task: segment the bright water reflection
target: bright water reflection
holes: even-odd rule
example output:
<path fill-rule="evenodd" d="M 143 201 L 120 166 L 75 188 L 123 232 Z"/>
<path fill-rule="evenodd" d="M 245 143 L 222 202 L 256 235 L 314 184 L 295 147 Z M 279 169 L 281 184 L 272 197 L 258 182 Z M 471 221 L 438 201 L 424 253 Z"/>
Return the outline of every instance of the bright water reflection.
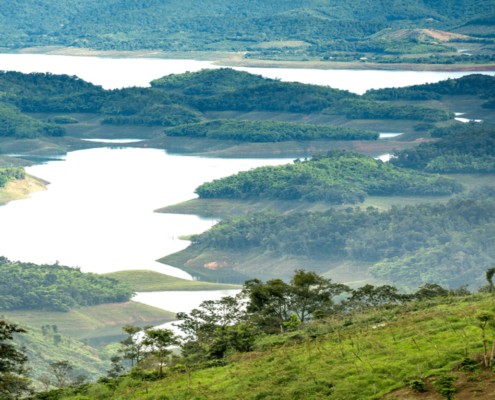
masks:
<path fill-rule="evenodd" d="M 189 313 L 192 309 L 197 308 L 202 301 L 211 300 L 218 300 L 222 297 L 229 296 L 235 296 L 240 290 L 217 290 L 215 291 L 180 291 L 158 292 L 137 293 L 137 295 L 132 300 L 174 312 L 185 312 Z"/>
<path fill-rule="evenodd" d="M 36 54 L 0 54 L 0 70 L 27 72 L 49 72 L 55 74 L 62 74 L 75 75 L 87 81 L 107 89 L 111 89 L 134 86 L 145 87 L 153 80 L 169 74 L 191 72 L 207 68 L 220 68 L 211 62 L 190 60 L 174 60 L 154 58 L 122 58 L 67 56 Z M 234 69 L 261 75 L 265 77 L 287 81 L 329 86 L 335 88 L 361 94 L 368 90 L 389 87 L 400 87 L 419 84 L 436 82 L 450 78 L 455 78 L 474 73 L 481 73 L 491 75 L 495 75 L 494 71 L 468 72 L 453 71 L 435 72 L 430 71 L 378 70 L 330 70 L 303 68 L 270 68 L 234 67 Z"/>
<path fill-rule="evenodd" d="M 82 271 L 102 273 L 133 269 L 150 269 L 181 277 L 190 277 L 184 272 L 153 261 L 163 256 L 181 250 L 188 245 L 187 241 L 179 240 L 178 236 L 199 233 L 211 227 L 216 221 L 191 215 L 161 214 L 152 212 L 157 208 L 194 198 L 194 189 L 203 182 L 259 166 L 286 163 L 288 159 L 220 159 L 169 155 L 163 150 L 126 148 L 122 149 L 99 148 L 68 153 L 66 161 L 54 161 L 28 168 L 29 173 L 51 182 L 46 191 L 33 194 L 32 198 L 12 202 L 0 208 L 0 254 L 14 260 L 39 263 L 52 263 L 58 260 L 61 264 L 81 267 Z"/>

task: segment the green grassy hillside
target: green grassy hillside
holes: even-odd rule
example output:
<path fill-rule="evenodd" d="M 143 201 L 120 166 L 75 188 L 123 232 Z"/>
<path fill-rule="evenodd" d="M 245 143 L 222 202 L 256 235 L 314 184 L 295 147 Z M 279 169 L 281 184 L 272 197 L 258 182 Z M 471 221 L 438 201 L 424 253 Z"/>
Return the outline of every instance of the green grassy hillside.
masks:
<path fill-rule="evenodd" d="M 194 281 L 177 278 L 167 275 L 151 271 L 135 270 L 136 271 L 129 270 L 131 271 L 122 271 L 105 274 L 105 275 L 130 286 L 135 292 L 166 291 L 184 291 L 207 290 L 221 290 L 238 289 L 239 285 L 231 285 Z"/>
<path fill-rule="evenodd" d="M 56 398 L 63 399 L 184 399 L 318 399 L 361 400 L 385 398 L 390 399 L 443 399 L 439 391 L 453 390 L 457 399 L 488 399 L 493 393 L 495 377 L 490 369 L 482 367 L 483 342 L 480 321 L 476 316 L 482 310 L 493 311 L 493 297 L 480 294 L 461 298 L 450 297 L 407 304 L 401 307 L 369 310 L 365 313 L 356 313 L 312 323 L 296 331 L 280 335 L 262 336 L 256 340 L 253 351 L 245 353 L 233 353 L 219 366 L 187 368 L 184 364 L 178 364 L 168 369 L 164 378 L 153 381 L 142 381 L 144 374 L 138 372 L 107 383 L 102 383 L 78 390 L 78 395 L 69 392 Z M 486 331 L 487 339 L 491 342 L 495 333 L 491 328 Z M 444 376 L 453 377 L 454 382 L 452 390 Z"/>
<path fill-rule="evenodd" d="M 79 340 L 86 340 L 94 344 L 110 342 L 122 337 L 122 327 L 126 325 L 156 325 L 175 320 L 175 313 L 173 313 L 131 301 L 132 302 L 107 304 L 95 306 L 75 308 L 67 312 L 43 311 L 34 310 L 2 311 L 2 315 L 18 324 L 31 326 L 40 329 L 44 325 L 57 325 L 59 332 Z"/>

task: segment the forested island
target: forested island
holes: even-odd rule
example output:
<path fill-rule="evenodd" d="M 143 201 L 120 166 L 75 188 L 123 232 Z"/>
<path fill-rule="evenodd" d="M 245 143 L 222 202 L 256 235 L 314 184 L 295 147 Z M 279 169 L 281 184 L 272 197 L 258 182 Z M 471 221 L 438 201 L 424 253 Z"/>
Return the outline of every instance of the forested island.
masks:
<path fill-rule="evenodd" d="M 0 261 L 0 271 L 2 278 L 0 285 L 0 311 L 13 310 L 31 310 L 35 309 L 49 311 L 69 311 L 71 308 L 109 303 L 125 302 L 130 300 L 134 293 L 130 287 L 113 279 L 96 274 L 82 273 L 79 269 L 56 264 L 52 265 L 38 265 L 30 263 L 13 262 L 1 256 Z"/>
<path fill-rule="evenodd" d="M 126 133 L 148 141 L 134 146 L 165 148 L 172 145 L 185 152 L 207 152 L 221 148 L 227 151 L 276 154 L 286 147 L 291 154 L 309 156 L 307 150 L 295 150 L 295 143 L 308 142 L 310 146 L 329 150 L 337 148 L 375 154 L 417 145 L 414 141 L 430 134 L 431 130 L 453 124 L 457 105 L 465 107 L 465 96 L 469 96 L 470 112 L 481 112 L 492 122 L 488 111 L 493 98 L 493 76 L 472 75 L 419 89 L 412 88 L 396 89 L 394 95 L 373 91 L 361 96 L 346 91 L 306 84 L 283 82 L 225 68 L 166 76 L 151 83 L 151 87 L 106 90 L 75 77 L 40 73 L 26 74 L 15 72 L 0 72 L 0 88 L 5 94 L 0 100 L 0 149 L 4 153 L 50 156 L 62 154 L 69 150 L 97 146 L 79 139 L 102 137 L 118 138 L 120 128 L 126 127 Z M 394 141 L 378 141 L 379 132 L 386 132 L 391 126 L 406 133 L 404 137 Z M 412 100 L 403 93 L 421 93 L 420 99 Z M 445 87 L 456 88 L 448 92 Z"/>
<path fill-rule="evenodd" d="M 320 201 L 336 204 L 351 204 L 361 202 L 369 195 L 393 196 L 398 195 L 448 195 L 462 191 L 462 186 L 447 178 L 406 170 L 356 153 L 334 152 L 323 156 L 315 155 L 309 160 L 297 160 L 292 164 L 273 167 L 262 167 L 201 185 L 195 190 L 200 198 L 261 199 Z"/>

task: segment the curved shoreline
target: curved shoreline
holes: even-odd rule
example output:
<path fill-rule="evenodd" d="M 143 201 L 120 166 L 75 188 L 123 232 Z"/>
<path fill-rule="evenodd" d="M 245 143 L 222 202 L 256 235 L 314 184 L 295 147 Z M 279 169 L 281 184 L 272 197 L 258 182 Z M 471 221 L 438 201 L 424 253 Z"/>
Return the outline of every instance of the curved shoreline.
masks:
<path fill-rule="evenodd" d="M 359 61 L 349 62 L 325 61 L 318 60 L 308 61 L 279 61 L 263 59 L 244 59 L 245 52 L 215 52 L 201 51 L 179 52 L 169 52 L 158 50 L 138 50 L 132 51 L 100 50 L 85 48 L 49 46 L 43 47 L 24 48 L 15 50 L 4 49 L 0 51 L 13 54 L 37 54 L 71 56 L 122 58 L 156 58 L 161 59 L 210 61 L 216 65 L 230 67 L 288 68 L 332 70 L 376 70 L 391 71 L 395 70 L 410 71 L 449 72 L 457 71 L 462 72 L 469 71 L 473 72 L 482 71 L 495 71 L 495 64 L 431 64 L 397 63 L 385 64 Z"/>
<path fill-rule="evenodd" d="M 11 201 L 23 199 L 30 197 L 31 193 L 42 191 L 47 189 L 46 187 L 48 182 L 36 177 L 27 174 L 25 179 L 8 182 L 4 188 L 0 188 L 0 206 L 4 205 Z"/>

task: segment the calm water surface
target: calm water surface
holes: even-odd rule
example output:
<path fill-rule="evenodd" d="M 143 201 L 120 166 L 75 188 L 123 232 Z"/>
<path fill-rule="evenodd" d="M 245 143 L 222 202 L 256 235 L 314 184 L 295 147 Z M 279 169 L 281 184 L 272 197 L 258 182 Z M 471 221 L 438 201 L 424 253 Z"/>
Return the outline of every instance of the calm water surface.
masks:
<path fill-rule="evenodd" d="M 180 240 L 177 236 L 199 233 L 211 227 L 216 221 L 191 215 L 161 214 L 153 212 L 157 208 L 194 198 L 194 189 L 203 182 L 259 166 L 285 163 L 291 161 L 286 159 L 220 159 L 170 155 L 162 150 L 126 148 L 122 149 L 100 148 L 71 152 L 64 161 L 53 161 L 27 168 L 27 172 L 50 182 L 47 191 L 34 193 L 31 198 L 12 202 L 0 208 L 0 254 L 14 260 L 48 263 L 59 261 L 62 265 L 79 266 L 83 271 L 101 273 L 133 269 L 149 269 L 187 278 L 189 274 L 174 268 L 153 261 L 163 256 L 183 249 L 188 245 L 187 241 Z"/>
<path fill-rule="evenodd" d="M 29 173 L 51 182 L 47 191 L 33 194 L 32 198 L 13 202 L 0 208 L 0 254 L 11 259 L 39 263 L 51 263 L 58 261 L 62 264 L 80 267 L 84 271 L 101 273 L 132 269 L 149 269 L 185 278 L 189 275 L 175 268 L 164 266 L 154 261 L 159 257 L 182 250 L 189 242 L 180 240 L 178 236 L 201 232 L 211 227 L 216 221 L 193 216 L 153 213 L 154 209 L 193 198 L 194 188 L 204 182 L 258 166 L 284 163 L 290 160 L 223 159 L 175 156 L 160 150 L 142 149 L 116 149 L 100 148 L 69 153 L 66 159 L 28 168 Z M 0 54 L 0 70 L 76 75 L 85 80 L 108 89 L 136 86 L 148 87 L 151 80 L 170 74 L 218 67 L 209 62 L 186 60 L 141 59 L 61 56 L 30 54 Z M 434 82 L 468 74 L 460 72 L 371 71 L 295 69 L 235 68 L 279 80 L 325 85 L 358 93 L 374 88 L 395 87 Z M 229 291 L 199 292 L 142 293 L 135 297 L 137 301 L 173 311 L 189 311 L 205 299 L 218 299 Z"/>
<path fill-rule="evenodd" d="M 88 57 L 35 54 L 0 54 L 0 70 L 10 70 L 28 73 L 33 72 L 48 72 L 56 74 L 62 74 L 75 75 L 85 80 L 108 89 L 136 86 L 148 86 L 150 81 L 172 73 L 192 72 L 207 68 L 221 68 L 208 61 L 132 58 Z M 457 78 L 474 72 L 452 72 L 360 70 L 331 70 L 311 69 L 234 67 L 234 69 L 246 71 L 269 78 L 312 84 L 325 85 L 361 94 L 367 90 L 388 87 L 401 87 L 411 85 L 436 82 L 450 78 Z M 495 72 L 481 72 L 485 74 L 495 75 Z"/>

